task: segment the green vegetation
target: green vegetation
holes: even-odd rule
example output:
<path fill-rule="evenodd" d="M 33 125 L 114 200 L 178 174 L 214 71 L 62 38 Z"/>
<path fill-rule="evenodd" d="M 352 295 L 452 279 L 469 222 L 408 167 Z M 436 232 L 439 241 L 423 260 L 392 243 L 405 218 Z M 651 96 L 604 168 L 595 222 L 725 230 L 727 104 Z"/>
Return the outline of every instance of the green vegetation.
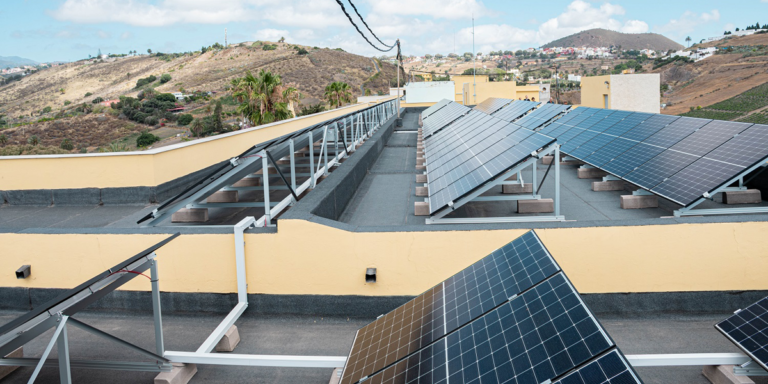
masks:
<path fill-rule="evenodd" d="M 164 84 L 170 81 L 172 78 L 170 74 L 163 74 L 160 78 L 160 83 Z"/>
<path fill-rule="evenodd" d="M 768 106 L 768 83 L 765 83 L 736 96 L 718 103 L 708 106 L 707 109 L 711 109 L 727 111 L 749 112 L 763 107 Z"/>
<path fill-rule="evenodd" d="M 172 121 L 177 119 L 176 115 L 167 111 L 175 107 L 175 97 L 170 94 L 156 94 L 153 98 L 142 101 L 136 98 L 121 96 L 119 103 L 112 103 L 111 108 L 119 111 L 129 120 L 150 125 L 155 125 L 159 123 L 161 119 Z"/>
<path fill-rule="evenodd" d="M 3 147 L 7 144 L 8 140 L 8 137 L 4 134 L 0 134 L 0 146 L 4 146 Z"/>
<path fill-rule="evenodd" d="M 90 102 L 93 104 L 97 104 L 102 102 L 105 101 L 102 97 L 96 97 Z"/>
<path fill-rule="evenodd" d="M 344 105 L 344 103 L 351 103 L 352 99 L 352 95 L 350 91 L 351 87 L 347 83 L 343 82 L 334 82 L 325 87 L 324 99 L 330 104 L 331 108 L 335 108 L 340 107 Z"/>
<path fill-rule="evenodd" d="M 74 149 L 74 144 L 69 139 L 65 139 L 61 142 L 60 147 L 60 148 L 65 150 L 70 151 Z"/>
<path fill-rule="evenodd" d="M 157 80 L 157 76 L 151 75 L 145 78 L 142 78 L 138 80 L 135 88 L 139 88 L 148 84 L 152 83 Z"/>
<path fill-rule="evenodd" d="M 688 57 L 678 56 L 674 57 L 670 57 L 666 59 L 663 59 L 659 58 L 655 59 L 653 65 L 653 69 L 656 69 L 671 63 L 675 62 L 690 63 L 694 62 L 694 60 Z"/>
<path fill-rule="evenodd" d="M 307 55 L 309 52 L 305 49 L 304 48 L 300 48 L 299 50 L 298 48 L 298 52 L 297 50 L 298 55 Z"/>
<path fill-rule="evenodd" d="M 177 123 L 182 126 L 185 126 L 191 123 L 194 119 L 192 115 L 190 114 L 180 114 L 177 120 Z"/>
<path fill-rule="evenodd" d="M 86 97 L 92 96 L 92 93 L 91 92 L 88 92 L 83 96 Z"/>
<path fill-rule="evenodd" d="M 298 112 L 298 116 L 303 116 L 321 112 L 325 111 L 325 107 L 324 105 L 320 103 L 315 103 L 317 104 L 307 105 L 301 105 L 300 107 L 300 111 Z"/>
<path fill-rule="evenodd" d="M 65 154 L 70 152 L 54 146 L 44 146 L 22 145 L 9 145 L 3 147 L 0 150 L 0 156 L 9 156 L 32 155 L 59 154 Z"/>
<path fill-rule="evenodd" d="M 762 124 L 768 124 L 768 112 L 764 111 L 762 112 L 753 114 L 742 118 L 738 120 L 737 121 L 749 123 Z"/>
<path fill-rule="evenodd" d="M 52 111 L 52 107 L 48 106 L 47 106 L 43 108 L 40 113 L 41 115 L 43 114 L 50 113 Z"/>
<path fill-rule="evenodd" d="M 277 46 L 275 45 L 270 44 L 266 44 L 262 46 L 262 50 L 267 51 L 276 50 Z"/>
<path fill-rule="evenodd" d="M 722 120 L 732 120 L 737 118 L 743 115 L 743 114 L 739 112 L 735 112 L 717 111 L 705 109 L 695 109 L 688 112 L 681 114 L 681 116 L 693 117 L 700 118 Z"/>
<path fill-rule="evenodd" d="M 71 101 L 67 100 L 65 102 L 64 100 L 64 105 L 67 106 L 71 104 Z"/>
<path fill-rule="evenodd" d="M 157 136 L 148 132 L 149 131 L 145 131 L 137 138 L 136 143 L 138 147 L 147 147 L 160 140 L 161 139 Z"/>
<path fill-rule="evenodd" d="M 36 146 L 39 144 L 39 138 L 35 135 L 31 136 L 30 136 L 27 141 L 29 145 Z"/>
<path fill-rule="evenodd" d="M 240 104 L 236 110 L 253 125 L 259 125 L 287 119 L 294 117 L 288 108 L 289 103 L 298 102 L 301 96 L 297 89 L 283 84 L 281 76 L 262 69 L 255 77 L 250 71 L 246 71 L 246 77 L 236 78 L 231 81 L 231 89 L 232 95 Z"/>

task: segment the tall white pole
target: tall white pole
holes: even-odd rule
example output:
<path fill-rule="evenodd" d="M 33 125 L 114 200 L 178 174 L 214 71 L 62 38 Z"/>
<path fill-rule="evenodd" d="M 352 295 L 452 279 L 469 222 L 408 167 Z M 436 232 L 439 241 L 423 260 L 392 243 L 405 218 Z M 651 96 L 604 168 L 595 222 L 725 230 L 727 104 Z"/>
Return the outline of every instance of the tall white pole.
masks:
<path fill-rule="evenodd" d="M 472 42 L 473 46 L 473 50 L 472 54 L 473 58 L 473 102 L 475 106 L 477 104 L 476 99 L 476 60 L 475 41 L 474 22 L 474 18 L 472 15 L 472 33 L 473 37 Z"/>
<path fill-rule="evenodd" d="M 397 117 L 399 120 L 400 116 L 400 59 L 401 55 L 399 47 L 399 39 L 397 39 L 398 49 L 396 56 L 397 79 Z"/>

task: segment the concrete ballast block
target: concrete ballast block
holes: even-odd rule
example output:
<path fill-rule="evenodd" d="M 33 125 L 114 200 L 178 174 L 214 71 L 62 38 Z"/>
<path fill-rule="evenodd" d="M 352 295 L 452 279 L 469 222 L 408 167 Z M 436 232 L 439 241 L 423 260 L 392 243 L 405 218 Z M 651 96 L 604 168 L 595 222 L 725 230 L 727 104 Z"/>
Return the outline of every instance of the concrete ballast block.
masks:
<path fill-rule="evenodd" d="M 172 222 L 177 223 L 185 223 L 204 222 L 208 221 L 208 208 L 193 208 L 191 209 L 183 208 L 172 214 Z"/>
<path fill-rule="evenodd" d="M 415 169 L 418 170 L 424 170 L 426 169 L 426 165 L 416 165 Z"/>
<path fill-rule="evenodd" d="M 702 373 L 712 384 L 754 384 L 753 380 L 746 376 L 738 376 L 733 373 L 734 365 L 721 365 L 719 366 L 704 366 Z"/>
<path fill-rule="evenodd" d="M 416 163 L 418 165 L 424 165 L 426 161 L 422 156 L 422 158 L 418 158 L 417 156 Z"/>
<path fill-rule="evenodd" d="M 620 191 L 624 190 L 624 182 L 621 180 L 611 180 L 607 181 L 593 182 L 592 185 L 592 191 Z"/>
<path fill-rule="evenodd" d="M 261 184 L 261 178 L 245 178 L 236 182 L 231 186 L 236 187 L 243 187 L 260 186 Z"/>
<path fill-rule="evenodd" d="M 747 189 L 749 190 L 737 191 L 728 191 L 723 194 L 723 203 L 728 204 L 754 204 L 762 202 L 761 191 L 757 189 Z"/>
<path fill-rule="evenodd" d="M 549 213 L 554 212 L 554 203 L 553 199 L 541 199 L 537 200 L 518 200 L 518 213 Z"/>
<path fill-rule="evenodd" d="M 335 368 L 333 372 L 329 381 L 329 384 L 339 384 L 343 370 L 343 368 Z"/>
<path fill-rule="evenodd" d="M 209 203 L 233 203 L 239 201 L 239 196 L 238 191 L 218 191 L 213 194 L 209 196 L 206 200 Z"/>
<path fill-rule="evenodd" d="M 519 180 L 517 178 L 517 174 L 513 174 L 512 176 L 505 180 L 508 181 L 515 181 Z"/>
<path fill-rule="evenodd" d="M 417 174 L 416 177 L 416 182 L 419 183 L 427 183 L 427 175 L 423 174 Z"/>
<path fill-rule="evenodd" d="M 7 376 L 20 367 L 17 366 L 0 366 L 0 380 Z M 6 358 L 23 358 L 23 347 L 20 347 L 15 350 L 6 356 Z"/>
<path fill-rule="evenodd" d="M 577 170 L 579 179 L 584 179 L 601 178 L 607 176 L 607 172 L 596 168 L 580 168 Z"/>
<path fill-rule="evenodd" d="M 416 187 L 415 194 L 419 197 L 424 197 L 428 196 L 428 187 Z"/>
<path fill-rule="evenodd" d="M 622 209 L 633 209 L 654 208 L 658 208 L 658 197 L 654 195 L 622 195 L 620 205 Z"/>
<path fill-rule="evenodd" d="M 502 185 L 502 193 L 507 194 L 533 193 L 533 188 L 531 183 L 526 183 L 522 185 L 518 183 L 514 184 L 506 184 Z"/>
<path fill-rule="evenodd" d="M 241 340 L 239 334 L 237 327 L 233 324 L 220 340 L 215 347 L 215 351 L 220 352 L 230 352 L 234 351 L 234 350 Z"/>
<path fill-rule="evenodd" d="M 195 364 L 181 364 L 173 363 L 173 369 L 169 372 L 162 372 L 157 375 L 154 380 L 154 384 L 187 384 L 197 372 L 197 368 Z"/>
<path fill-rule="evenodd" d="M 415 202 L 414 204 L 415 212 L 415 216 L 429 216 L 429 206 L 428 202 Z"/>
<path fill-rule="evenodd" d="M 554 159 L 554 156 L 552 155 L 546 155 L 542 157 L 542 162 L 544 165 L 548 165 L 552 163 Z"/>

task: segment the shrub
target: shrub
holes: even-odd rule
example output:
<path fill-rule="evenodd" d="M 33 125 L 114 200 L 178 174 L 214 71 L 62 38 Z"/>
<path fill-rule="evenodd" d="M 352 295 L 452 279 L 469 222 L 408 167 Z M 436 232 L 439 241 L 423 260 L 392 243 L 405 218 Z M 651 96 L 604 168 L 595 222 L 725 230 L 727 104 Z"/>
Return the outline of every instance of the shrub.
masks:
<path fill-rule="evenodd" d="M 97 104 L 102 102 L 105 101 L 102 97 L 98 97 L 94 98 L 91 102 L 93 103 L 91 104 Z"/>
<path fill-rule="evenodd" d="M 70 151 L 74 149 L 74 146 L 70 139 L 64 139 L 61 143 L 59 148 Z"/>
<path fill-rule="evenodd" d="M 170 74 L 163 74 L 160 79 L 160 82 L 164 84 L 165 83 L 169 82 L 172 79 Z"/>
<path fill-rule="evenodd" d="M 36 135 L 30 136 L 27 141 L 29 145 L 36 146 L 39 144 L 39 138 Z"/>
<path fill-rule="evenodd" d="M 167 93 L 160 93 L 162 94 L 157 94 L 154 98 L 159 101 L 170 102 L 174 103 L 178 100 L 176 98 L 173 94 Z"/>
<path fill-rule="evenodd" d="M 325 106 L 321 103 L 316 103 L 318 104 L 306 105 L 308 106 L 302 105 L 300 106 L 300 110 L 298 114 L 298 116 L 303 116 L 312 114 L 322 112 L 325 110 Z"/>
<path fill-rule="evenodd" d="M 183 114 L 179 116 L 177 121 L 179 125 L 184 126 L 188 125 L 190 123 L 194 120 L 193 116 L 190 114 Z"/>
<path fill-rule="evenodd" d="M 4 134 L 0 134 L 0 146 L 5 146 L 7 144 L 8 140 L 7 136 Z"/>
<path fill-rule="evenodd" d="M 152 134 L 147 131 L 143 131 L 139 137 L 138 137 L 136 142 L 138 147 L 147 147 L 160 140 L 161 139 L 157 136 Z"/>
<path fill-rule="evenodd" d="M 301 48 L 296 52 L 300 55 L 305 55 L 309 53 L 306 49 L 302 48 Z"/>
<path fill-rule="evenodd" d="M 149 116 L 145 118 L 144 123 L 151 126 L 157 125 L 159 123 L 159 119 L 157 117 L 153 116 Z"/>
<path fill-rule="evenodd" d="M 51 113 L 50 112 L 52 111 L 52 107 L 48 106 L 46 106 L 46 107 L 42 109 L 41 114 Z"/>
<path fill-rule="evenodd" d="M 157 76 L 151 75 L 145 78 L 142 78 L 138 80 L 135 88 L 139 88 L 145 85 L 152 83 L 157 80 Z"/>
<path fill-rule="evenodd" d="M 64 100 L 64 105 L 66 106 L 71 104 L 71 101 L 67 100 L 65 102 Z"/>
<path fill-rule="evenodd" d="M 262 46 L 262 49 L 266 51 L 274 50 L 278 47 L 275 45 L 270 44 L 266 44 Z"/>
<path fill-rule="evenodd" d="M 91 92 L 88 92 L 83 96 L 86 97 L 92 96 L 92 93 Z"/>

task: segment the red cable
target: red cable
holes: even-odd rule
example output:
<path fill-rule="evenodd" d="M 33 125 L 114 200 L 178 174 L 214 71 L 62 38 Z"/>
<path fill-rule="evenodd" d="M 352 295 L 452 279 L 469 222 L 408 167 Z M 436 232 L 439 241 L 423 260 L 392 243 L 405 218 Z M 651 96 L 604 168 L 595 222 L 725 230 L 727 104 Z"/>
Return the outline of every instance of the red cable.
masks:
<path fill-rule="evenodd" d="M 111 273 L 108 277 L 118 273 L 131 273 L 143 276 L 150 280 L 151 282 L 151 278 L 143 273 L 137 271 L 129 270 L 122 269 Z"/>

